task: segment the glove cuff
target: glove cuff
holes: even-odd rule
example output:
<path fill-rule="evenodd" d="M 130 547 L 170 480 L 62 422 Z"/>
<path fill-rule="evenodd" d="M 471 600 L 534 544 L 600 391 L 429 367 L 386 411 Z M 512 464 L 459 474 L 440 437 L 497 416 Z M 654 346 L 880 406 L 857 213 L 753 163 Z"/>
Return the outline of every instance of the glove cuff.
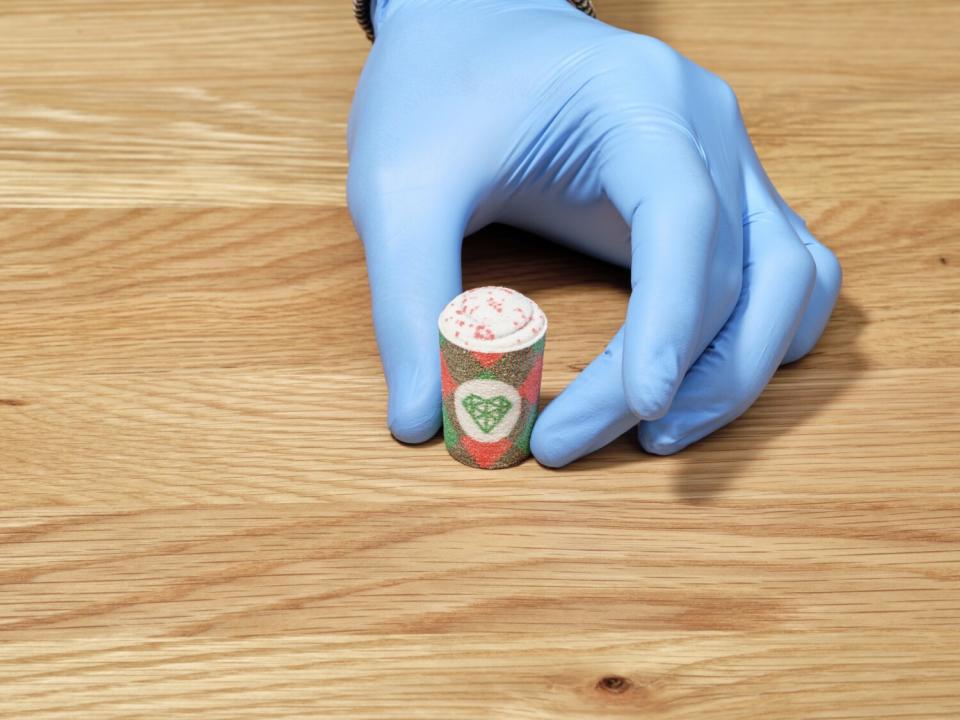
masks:
<path fill-rule="evenodd" d="M 373 42 L 375 38 L 375 31 L 373 21 L 372 6 L 373 0 L 353 0 L 354 15 L 369 40 Z M 596 17 L 596 13 L 593 4 L 593 0 L 566 0 L 572 5 L 583 12 L 592 17 Z"/>

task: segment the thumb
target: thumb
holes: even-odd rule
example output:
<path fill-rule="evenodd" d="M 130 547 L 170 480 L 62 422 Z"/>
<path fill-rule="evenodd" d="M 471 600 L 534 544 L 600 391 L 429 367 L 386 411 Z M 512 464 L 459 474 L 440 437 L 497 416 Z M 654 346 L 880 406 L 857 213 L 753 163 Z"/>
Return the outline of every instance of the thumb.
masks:
<path fill-rule="evenodd" d="M 372 301 L 373 322 L 388 388 L 387 422 L 391 433 L 401 442 L 418 443 L 430 439 L 441 426 L 441 393 L 437 318 L 444 306 L 461 291 L 460 251 L 467 218 L 465 207 L 429 190 L 379 192 L 369 187 L 360 187 L 352 177 L 347 192 L 355 224 L 364 244 Z"/>

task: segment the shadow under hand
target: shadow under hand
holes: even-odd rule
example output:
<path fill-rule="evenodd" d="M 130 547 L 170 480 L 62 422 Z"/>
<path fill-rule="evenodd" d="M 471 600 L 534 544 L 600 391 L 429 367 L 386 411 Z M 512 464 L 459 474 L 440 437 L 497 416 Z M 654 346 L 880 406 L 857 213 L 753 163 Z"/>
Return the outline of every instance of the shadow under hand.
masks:
<path fill-rule="evenodd" d="M 812 419 L 825 410 L 860 373 L 868 368 L 868 360 L 859 350 L 856 340 L 864 325 L 864 312 L 845 295 L 841 293 L 830 321 L 817 346 L 803 359 L 780 368 L 769 385 L 750 409 L 736 420 L 665 461 L 672 461 L 675 466 L 673 477 L 675 491 L 682 501 L 692 504 L 703 504 L 724 493 L 733 481 L 744 474 L 745 466 L 760 455 L 765 445 Z"/>
<path fill-rule="evenodd" d="M 493 224 L 465 238 L 462 253 L 463 277 L 463 289 L 489 285 L 501 285 L 510 287 L 530 296 L 536 296 L 538 304 L 550 301 L 554 296 L 550 291 L 572 285 L 592 288 L 603 287 L 610 293 L 621 296 L 624 310 L 629 296 L 629 273 L 626 269 L 592 258 L 531 233 L 507 225 Z M 551 340 L 555 328 L 551 322 Z M 616 331 L 616 325 L 610 334 Z"/>

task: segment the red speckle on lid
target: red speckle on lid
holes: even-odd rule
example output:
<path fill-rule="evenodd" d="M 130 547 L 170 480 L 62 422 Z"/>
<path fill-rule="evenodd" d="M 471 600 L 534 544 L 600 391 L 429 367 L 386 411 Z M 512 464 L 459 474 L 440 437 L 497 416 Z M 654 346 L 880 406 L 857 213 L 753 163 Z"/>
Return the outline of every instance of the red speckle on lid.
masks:
<path fill-rule="evenodd" d="M 491 329 L 487 328 L 484 324 L 478 324 L 474 332 L 473 337 L 480 340 L 494 340 L 496 336 Z"/>

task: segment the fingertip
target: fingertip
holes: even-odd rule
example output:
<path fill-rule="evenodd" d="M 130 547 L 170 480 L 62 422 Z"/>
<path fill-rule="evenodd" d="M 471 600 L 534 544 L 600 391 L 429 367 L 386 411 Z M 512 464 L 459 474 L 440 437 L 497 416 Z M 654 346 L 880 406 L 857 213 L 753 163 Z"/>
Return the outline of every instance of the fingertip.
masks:
<path fill-rule="evenodd" d="M 424 415 L 419 415 L 404 411 L 388 419 L 388 427 L 393 437 L 402 443 L 411 444 L 420 444 L 429 440 L 437 434 L 442 423 L 439 411 Z"/>
<path fill-rule="evenodd" d="M 652 424 L 642 424 L 638 430 L 638 440 L 644 451 L 650 454 L 661 456 L 669 456 L 677 453 L 686 447 L 689 443 L 675 438 L 659 430 Z"/>
<path fill-rule="evenodd" d="M 821 337 L 838 298 L 842 280 L 842 269 L 838 260 L 831 250 L 816 242 L 806 247 L 815 264 L 815 276 L 812 290 L 806 310 L 795 335 L 783 359 L 782 364 L 795 362 L 811 352 Z"/>
<path fill-rule="evenodd" d="M 697 303 L 688 304 L 682 309 L 675 305 L 656 309 L 652 300 L 635 291 L 630 300 L 624 332 L 624 347 L 622 369 L 623 394 L 627 405 L 637 420 L 655 420 L 664 416 L 668 411 L 690 362 L 687 358 L 693 354 L 692 349 L 699 331 L 701 311 Z"/>
<path fill-rule="evenodd" d="M 388 426 L 393 437 L 403 443 L 414 444 L 422 443 L 432 438 L 439 430 L 442 424 L 441 407 L 441 397 L 438 378 L 435 387 L 424 380 L 400 383 L 390 393 L 388 403 Z"/>
<path fill-rule="evenodd" d="M 667 414 L 675 396 L 681 379 L 678 372 L 674 372 L 658 367 L 653 363 L 641 363 L 641 368 L 636 371 L 629 371 L 625 363 L 624 393 L 627 404 L 634 416 L 639 420 L 656 420 Z"/>
<path fill-rule="evenodd" d="M 815 246 L 808 246 L 807 248 L 816 263 L 817 282 L 823 286 L 824 295 L 829 298 L 836 298 L 842 285 L 843 275 L 842 267 L 836 255 L 827 247 L 819 243 Z"/>
<path fill-rule="evenodd" d="M 442 421 L 438 412 L 437 416 L 419 416 L 421 417 L 403 415 L 388 422 L 391 435 L 397 440 L 406 444 L 420 444 L 426 442 L 436 435 L 439 430 Z"/>
<path fill-rule="evenodd" d="M 549 420 L 545 421 L 542 414 L 534 426 L 530 442 L 531 453 L 540 464 L 552 468 L 559 468 L 567 465 L 576 459 L 576 451 L 573 444 L 564 440 L 556 428 L 552 427 Z"/>

